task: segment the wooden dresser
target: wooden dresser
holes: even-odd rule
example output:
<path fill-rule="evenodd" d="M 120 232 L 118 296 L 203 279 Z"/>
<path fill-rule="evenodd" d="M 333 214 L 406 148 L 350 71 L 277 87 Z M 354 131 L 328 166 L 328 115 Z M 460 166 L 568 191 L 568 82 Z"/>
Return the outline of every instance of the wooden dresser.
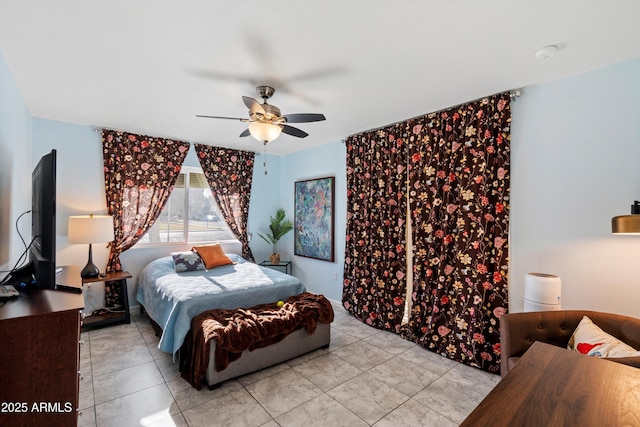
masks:
<path fill-rule="evenodd" d="M 0 302 L 0 356 L 2 360 L 2 368 L 0 372 L 0 426 L 76 426 L 78 420 L 81 312 L 84 307 L 82 294 L 51 290 L 22 290 L 18 298 Z M 77 286 L 81 285 L 79 271 L 70 266 L 57 276 L 57 283 Z"/>

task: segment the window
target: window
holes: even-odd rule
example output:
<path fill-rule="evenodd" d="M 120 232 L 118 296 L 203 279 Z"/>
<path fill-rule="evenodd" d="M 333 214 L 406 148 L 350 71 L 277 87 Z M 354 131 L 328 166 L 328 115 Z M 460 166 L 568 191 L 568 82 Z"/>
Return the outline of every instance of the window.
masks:
<path fill-rule="evenodd" d="M 237 240 L 225 221 L 211 193 L 209 186 L 201 169 L 190 167 L 183 167 L 172 192 L 162 212 L 152 227 L 138 243 L 143 245 L 165 243 L 200 243 L 204 242 Z"/>

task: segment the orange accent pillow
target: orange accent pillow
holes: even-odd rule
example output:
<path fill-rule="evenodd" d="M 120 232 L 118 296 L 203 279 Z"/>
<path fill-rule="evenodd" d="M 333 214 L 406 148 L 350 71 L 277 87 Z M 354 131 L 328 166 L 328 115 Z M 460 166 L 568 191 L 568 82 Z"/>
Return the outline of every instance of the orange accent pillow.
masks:
<path fill-rule="evenodd" d="M 216 244 L 212 245 L 200 246 L 195 246 L 191 249 L 198 253 L 204 262 L 206 268 L 209 269 L 224 265 L 233 264 L 233 262 L 227 256 L 224 252 L 220 244 Z"/>

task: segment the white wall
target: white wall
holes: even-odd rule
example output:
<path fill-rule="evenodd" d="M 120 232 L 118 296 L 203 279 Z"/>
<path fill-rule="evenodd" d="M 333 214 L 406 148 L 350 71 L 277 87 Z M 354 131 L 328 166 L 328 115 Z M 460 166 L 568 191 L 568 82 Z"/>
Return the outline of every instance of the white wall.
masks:
<path fill-rule="evenodd" d="M 88 255 L 88 245 L 71 245 L 67 243 L 68 225 L 68 217 L 72 215 L 91 214 L 106 214 L 106 205 L 100 136 L 89 127 L 51 120 L 33 118 L 33 162 L 36 163 L 40 157 L 53 149 L 57 149 L 56 216 L 56 232 L 57 248 L 56 261 L 58 265 L 77 265 L 82 267 L 86 264 Z M 106 245 L 95 244 L 93 248 L 94 263 L 104 272 L 108 256 Z"/>
<path fill-rule="evenodd" d="M 16 221 L 21 214 L 31 209 L 31 174 L 33 166 L 31 157 L 32 147 L 31 121 L 32 117 L 23 97 L 3 56 L 0 51 L 0 246 L 0 270 L 9 270 L 14 266 L 25 249 L 16 231 Z M 31 240 L 31 215 L 24 215 L 18 224 L 19 229 L 27 243 Z M 5 273 L 0 273 L 0 279 L 5 277 Z"/>
<path fill-rule="evenodd" d="M 525 89 L 524 95 L 513 104 L 512 136 L 511 197 L 510 311 L 523 310 L 524 276 L 527 272 L 541 272 L 559 275 L 562 280 L 562 307 L 568 309 L 592 309 L 640 317 L 640 278 L 637 267 L 640 256 L 640 237 L 611 235 L 611 217 L 627 213 L 633 201 L 640 199 L 640 58 L 620 64 L 551 83 Z"/>

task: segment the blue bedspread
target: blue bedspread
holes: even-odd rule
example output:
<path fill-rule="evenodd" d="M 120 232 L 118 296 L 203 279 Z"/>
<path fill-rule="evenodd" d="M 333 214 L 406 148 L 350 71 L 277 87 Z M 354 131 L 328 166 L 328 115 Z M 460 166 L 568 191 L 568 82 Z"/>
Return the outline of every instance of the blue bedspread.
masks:
<path fill-rule="evenodd" d="M 236 263 L 219 267 L 206 271 L 199 271 L 176 273 L 172 257 L 168 256 L 152 261 L 138 274 L 136 299 L 143 306 L 150 317 L 164 329 L 159 345 L 161 350 L 175 355 L 181 346 L 190 326 L 192 318 L 204 311 L 215 308 L 230 309 L 252 306 L 286 299 L 291 296 L 304 292 L 305 288 L 299 279 L 281 272 L 248 262 L 238 255 L 228 254 L 229 258 Z"/>

